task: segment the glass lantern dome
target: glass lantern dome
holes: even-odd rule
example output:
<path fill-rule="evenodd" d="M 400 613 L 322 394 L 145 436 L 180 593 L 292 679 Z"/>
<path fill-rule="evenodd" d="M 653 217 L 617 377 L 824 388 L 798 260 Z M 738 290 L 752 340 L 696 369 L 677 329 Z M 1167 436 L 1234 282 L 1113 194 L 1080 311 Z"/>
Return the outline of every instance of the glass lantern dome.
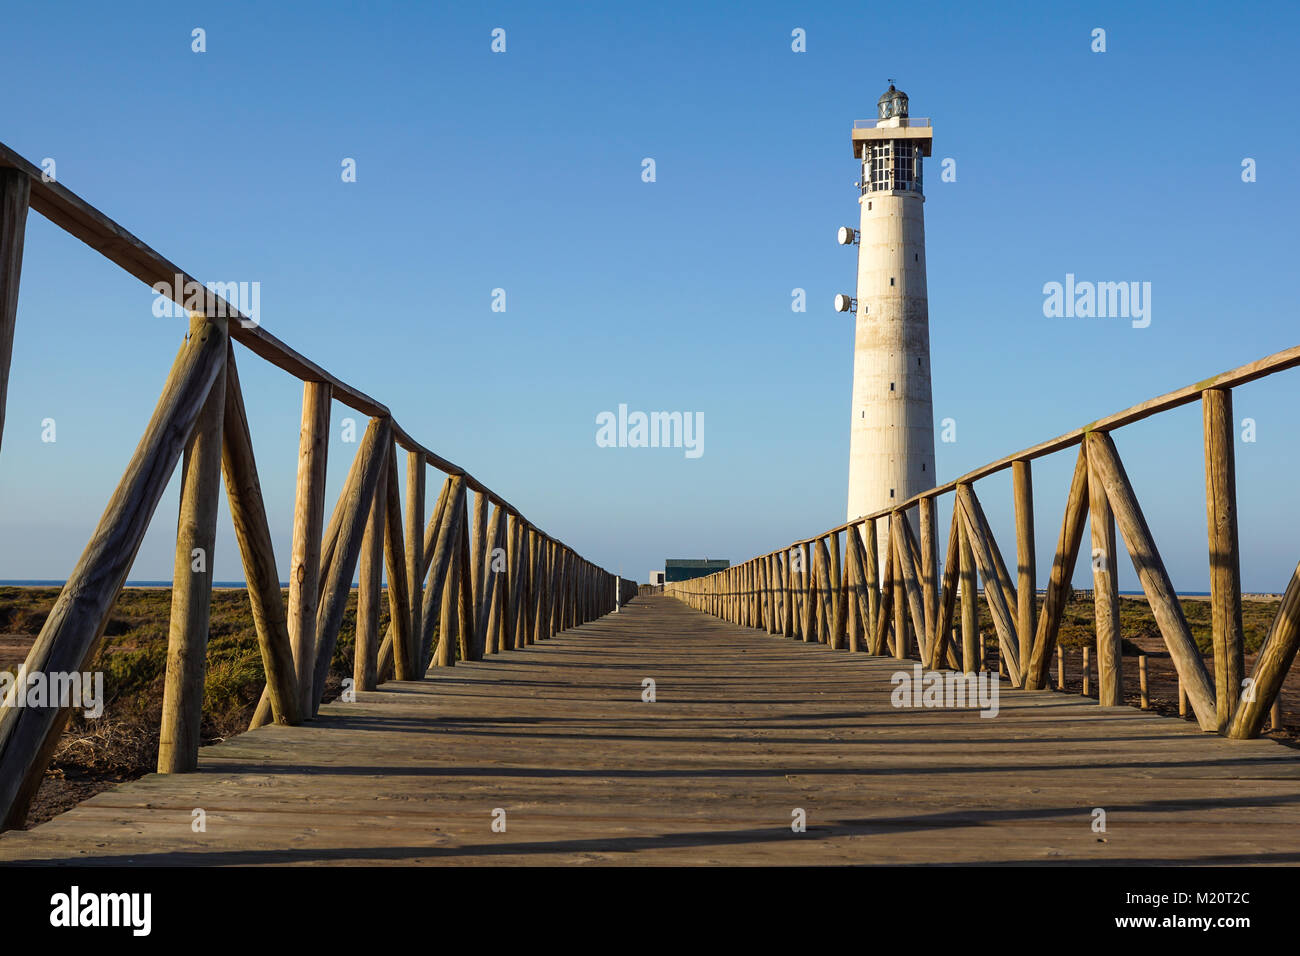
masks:
<path fill-rule="evenodd" d="M 889 88 L 878 100 L 878 117 L 881 121 L 897 118 L 906 118 L 908 114 L 908 97 L 903 91 L 897 90 L 891 81 Z"/>

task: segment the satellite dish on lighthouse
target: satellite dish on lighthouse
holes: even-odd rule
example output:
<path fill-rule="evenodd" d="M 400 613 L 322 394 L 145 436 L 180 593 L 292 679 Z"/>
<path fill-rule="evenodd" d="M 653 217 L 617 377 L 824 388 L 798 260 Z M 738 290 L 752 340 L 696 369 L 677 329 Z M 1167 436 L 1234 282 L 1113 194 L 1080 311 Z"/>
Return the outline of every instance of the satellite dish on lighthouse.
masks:
<path fill-rule="evenodd" d="M 855 230 L 850 227 L 843 226 L 838 229 L 837 240 L 840 245 L 850 245 L 857 241 L 857 234 Z"/>
<path fill-rule="evenodd" d="M 843 294 L 836 294 L 834 298 L 834 307 L 837 312 L 846 313 L 852 311 L 853 307 L 853 300 L 850 296 Z"/>

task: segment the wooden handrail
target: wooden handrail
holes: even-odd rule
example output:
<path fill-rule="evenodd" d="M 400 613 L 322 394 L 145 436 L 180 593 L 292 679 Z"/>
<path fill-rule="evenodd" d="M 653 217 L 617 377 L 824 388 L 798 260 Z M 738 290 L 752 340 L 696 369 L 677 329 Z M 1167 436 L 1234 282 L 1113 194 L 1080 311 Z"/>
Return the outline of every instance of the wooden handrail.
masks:
<path fill-rule="evenodd" d="M 245 571 L 267 684 L 251 726 L 312 719 L 320 703 L 354 575 L 361 569 L 354 679 L 366 690 L 390 676 L 419 680 L 430 661 L 442 667 L 529 645 L 612 611 L 635 592 L 635 584 L 610 574 L 528 521 L 520 511 L 465 470 L 415 441 L 395 420 L 387 407 L 311 361 L 61 184 L 47 181 L 33 164 L 0 143 L 0 428 L 3 418 L 26 216 L 33 209 L 189 311 L 192 324 L 147 430 L 99 525 L 24 663 L 24 672 L 81 671 L 89 664 L 168 479 L 185 453 L 159 763 L 160 773 L 196 769 L 211 595 L 210 564 L 222 471 Z M 283 602 L 236 368 L 233 341 L 305 383 L 288 607 Z M 0 718 L 0 829 L 21 825 L 71 710 L 67 706 L 6 707 Z M 371 419 L 327 528 L 323 529 L 329 411 L 335 399 Z M 424 527 L 423 495 L 426 466 L 448 476 L 433 519 Z M 390 627 L 382 642 L 378 633 L 380 561 L 387 565 Z M 407 521 L 403 521 L 396 466 L 397 448 L 408 451 Z M 508 518 L 510 566 L 499 569 L 488 546 L 503 548 Z M 465 503 L 468 490 L 476 495 L 473 526 Z M 203 288 L 201 311 L 185 293 Z M 489 505 L 495 505 L 492 539 L 487 538 Z M 201 567 L 191 565 L 192 552 L 204 555 Z"/>
<path fill-rule="evenodd" d="M 906 657 L 913 645 L 927 667 L 977 668 L 976 572 L 992 615 L 1004 665 L 1015 687 L 1044 689 L 1086 517 L 1091 519 L 1100 703 L 1112 706 L 1121 703 L 1121 666 L 1116 563 L 1117 524 L 1200 728 L 1236 738 L 1257 737 L 1300 646 L 1300 565 L 1293 574 L 1249 682 L 1242 680 L 1243 642 L 1231 395 L 1232 388 L 1300 365 L 1299 345 L 1156 397 L 990 463 L 898 503 L 707 576 L 665 586 L 665 593 L 742 626 L 780 618 L 784 626 L 772 632 L 842 647 L 846 632 L 849 648 Z M 1196 401 L 1203 405 L 1214 673 L 1208 674 L 1110 433 L 1121 427 Z M 1031 461 L 1076 446 L 1080 448 L 1044 601 L 1037 607 L 1034 568 Z M 976 481 L 1013 468 L 1018 578 L 1011 578 L 973 487 Z M 956 496 L 942 584 L 936 580 L 938 538 L 934 523 L 934 500 L 951 491 Z M 888 521 L 890 532 L 879 582 L 875 551 L 877 521 Z M 960 661 L 951 634 L 959 576 L 962 628 Z M 845 574 L 841 579 L 839 536 L 846 531 Z M 919 547 L 908 515 L 918 511 L 921 529 Z"/>

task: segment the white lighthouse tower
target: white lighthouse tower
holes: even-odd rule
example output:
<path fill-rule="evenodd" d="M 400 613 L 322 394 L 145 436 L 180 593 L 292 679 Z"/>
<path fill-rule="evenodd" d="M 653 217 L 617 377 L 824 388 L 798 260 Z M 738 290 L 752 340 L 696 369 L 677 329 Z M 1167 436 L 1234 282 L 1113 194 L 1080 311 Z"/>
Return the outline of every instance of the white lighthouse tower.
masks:
<path fill-rule="evenodd" d="M 909 118 L 907 96 L 892 85 L 879 99 L 877 119 L 856 122 L 851 135 L 854 155 L 861 160 L 860 230 L 840 229 L 840 243 L 858 243 L 854 369 L 847 516 L 849 520 L 891 507 L 936 484 L 935 471 L 921 160 L 931 154 L 932 133 L 929 120 Z M 889 552 L 887 522 L 877 522 L 879 555 L 882 565 Z M 836 308 L 846 312 L 853 306 L 846 296 L 837 296 Z"/>

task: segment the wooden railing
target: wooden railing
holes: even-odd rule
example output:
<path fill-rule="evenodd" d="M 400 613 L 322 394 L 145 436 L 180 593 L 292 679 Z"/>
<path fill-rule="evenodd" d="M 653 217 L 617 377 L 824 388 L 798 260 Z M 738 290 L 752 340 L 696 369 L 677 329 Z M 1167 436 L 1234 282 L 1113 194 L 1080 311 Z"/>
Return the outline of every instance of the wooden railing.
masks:
<path fill-rule="evenodd" d="M 667 585 L 665 594 L 732 622 L 853 651 L 906 658 L 914 652 L 928 668 L 978 669 L 978 577 L 996 632 L 1000 654 L 1014 687 L 1044 689 L 1086 521 L 1090 524 L 1100 705 L 1122 704 L 1116 524 L 1200 728 L 1238 739 L 1258 736 L 1300 645 L 1300 565 L 1293 574 L 1249 679 L 1245 679 L 1232 406 L 1233 387 L 1300 365 L 1299 346 L 1148 401 L 989 464 L 899 504 L 706 577 Z M 1214 674 L 1208 673 L 1110 433 L 1118 428 L 1197 400 L 1202 403 Z M 1042 607 L 1037 606 L 1031 461 L 1075 446 L 1079 449 Z M 1012 580 L 975 491 L 976 481 L 1012 469 L 1018 575 Z M 952 492 L 955 498 L 941 581 L 937 575 L 939 542 L 935 520 L 937 499 Z M 884 521 L 885 554 L 878 556 L 877 524 Z M 960 637 L 953 624 L 960 594 Z"/>
<path fill-rule="evenodd" d="M 360 565 L 354 677 L 357 690 L 370 690 L 386 679 L 420 680 L 429 665 L 446 666 L 529 645 L 611 611 L 637 594 L 635 583 L 614 577 L 532 523 L 494 490 L 408 436 L 386 407 L 292 350 L 218 294 L 205 290 L 145 433 L 85 550 L 37 637 L 19 675 L 83 672 L 89 665 L 157 505 L 179 461 L 182 480 L 158 770 L 182 773 L 196 768 L 202 707 L 218 500 L 223 477 L 245 574 L 267 682 L 252 724 L 297 724 L 316 715 L 351 589 Z M 26 217 L 32 208 L 152 287 L 167 286 L 177 305 L 191 305 L 184 290 L 192 277 L 0 143 L 0 436 L 7 392 Z M 239 380 L 234 342 L 303 381 L 304 389 L 287 607 L 282 592 Z M 0 828 L 21 826 L 71 711 L 57 706 L 13 706 L 9 699 L 0 718 Z M 334 399 L 370 418 L 329 523 L 323 528 L 330 408 Z M 430 467 L 445 475 L 432 515 L 425 523 L 425 483 Z M 388 630 L 380 636 L 381 566 L 387 570 Z M 398 483 L 399 449 L 406 451 L 405 514 Z"/>

